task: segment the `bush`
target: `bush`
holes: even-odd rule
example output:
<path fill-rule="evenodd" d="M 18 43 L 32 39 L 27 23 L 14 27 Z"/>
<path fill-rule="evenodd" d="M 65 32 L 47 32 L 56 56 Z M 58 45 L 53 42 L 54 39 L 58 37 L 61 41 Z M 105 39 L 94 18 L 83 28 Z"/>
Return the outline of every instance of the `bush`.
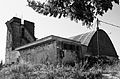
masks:
<path fill-rule="evenodd" d="M 49 63 L 47 64 L 43 64 L 33 65 L 29 63 L 24 63 L 26 62 L 19 64 L 14 64 L 10 66 L 6 67 L 3 68 L 0 72 L 0 79 L 101 79 L 105 76 L 102 74 L 106 73 L 117 75 L 120 70 L 120 64 L 120 63 L 116 63 L 116 65 L 111 65 L 111 66 L 108 64 L 104 65 L 104 68 L 103 68 L 101 63 L 98 62 L 102 61 L 104 61 L 100 58 L 99 57 L 97 61 L 93 61 L 93 60 L 97 58 L 92 57 L 94 58 L 89 58 L 89 61 L 87 60 L 83 62 L 77 63 L 76 62 L 74 67 L 73 67 L 69 65 L 66 66 L 59 64 L 55 66 L 54 65 Z M 113 69 L 114 67 L 114 70 L 111 70 Z M 94 62 L 93 64 L 92 62 L 93 62 Z M 91 62 L 92 64 L 91 66 Z M 118 67 L 119 69 L 117 69 Z M 114 71 L 114 74 L 113 72 Z M 116 72 L 118 73 L 115 73 Z"/>
<path fill-rule="evenodd" d="M 62 66 L 59 65 L 55 66 L 51 65 L 53 64 L 49 65 L 40 64 L 38 65 L 32 65 L 28 63 L 22 63 L 24 64 L 11 65 L 10 67 L 6 67 L 1 70 L 0 73 L 0 79 L 81 79 L 79 78 L 85 79 L 89 78 L 90 79 L 94 79 L 96 77 L 100 76 L 101 73 L 99 72 L 87 71 L 87 72 L 82 69 L 78 69 L 77 67 L 73 67 L 69 66 L 66 67 L 62 65 Z"/>

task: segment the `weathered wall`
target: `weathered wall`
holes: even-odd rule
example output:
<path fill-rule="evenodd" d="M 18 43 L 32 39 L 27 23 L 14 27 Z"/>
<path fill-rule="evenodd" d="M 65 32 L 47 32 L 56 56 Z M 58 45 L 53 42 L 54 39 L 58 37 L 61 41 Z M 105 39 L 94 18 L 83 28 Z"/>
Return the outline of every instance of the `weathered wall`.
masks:
<path fill-rule="evenodd" d="M 81 46 L 77 45 L 79 46 L 75 45 L 69 43 L 69 44 L 66 45 L 68 45 L 67 48 L 63 46 L 60 42 L 56 41 L 46 41 L 46 42 L 38 44 L 34 46 L 22 49 L 23 50 L 19 50 L 21 57 L 21 58 L 27 62 L 29 62 L 33 64 L 47 63 L 46 62 L 48 61 L 53 64 L 62 63 L 73 63 L 77 61 L 82 55 L 81 54 Z M 71 48 L 72 45 L 74 49 Z M 77 50 L 75 47 L 77 46 Z M 66 44 L 66 42 L 64 43 Z"/>
<path fill-rule="evenodd" d="M 69 63 L 67 64 L 72 63 L 76 62 L 77 58 L 77 55 L 75 51 L 69 50 L 64 50 L 64 56 L 62 60 L 62 61 L 64 64 Z"/>
<path fill-rule="evenodd" d="M 12 36 L 12 40 L 13 38 L 12 45 L 13 49 L 15 49 L 17 47 L 21 46 L 21 38 L 20 40 L 21 36 L 21 30 L 20 23 L 17 23 L 15 22 L 11 24 L 12 28 L 12 34 L 11 32 Z"/>
<path fill-rule="evenodd" d="M 23 49 L 25 50 L 20 50 L 20 52 L 21 58 L 27 62 L 29 62 L 33 64 L 46 63 L 48 60 L 50 63 L 54 63 L 57 62 L 56 57 L 57 59 L 56 48 L 56 43 L 52 41 L 53 42 L 48 42 L 41 44 L 37 46 L 35 46 L 28 48 Z"/>
<path fill-rule="evenodd" d="M 86 52 L 89 52 L 87 50 L 87 46 L 83 45 L 81 45 L 82 51 L 82 55 L 85 56 L 89 56 L 91 54 Z"/>
<path fill-rule="evenodd" d="M 7 56 L 8 59 L 6 61 L 7 64 L 10 64 L 18 62 L 17 60 L 20 58 L 20 54 L 19 51 L 10 51 Z"/>
<path fill-rule="evenodd" d="M 19 46 L 20 46 L 20 38 L 19 40 L 20 36 L 20 21 L 22 20 L 18 19 L 14 18 L 15 19 L 11 19 L 13 20 L 11 21 L 6 22 L 7 28 L 7 34 L 6 47 L 6 52 L 5 59 L 5 63 L 10 63 L 7 61 L 11 61 L 8 59 L 10 58 L 10 54 L 9 53 L 15 48 Z"/>
<path fill-rule="evenodd" d="M 32 36 L 26 28 L 24 26 L 24 32 L 22 38 L 23 39 L 28 43 L 30 43 L 36 40 L 34 39 L 36 38 L 32 37 Z M 24 45 L 25 45 L 25 44 L 24 43 Z"/>
<path fill-rule="evenodd" d="M 34 23 L 26 20 L 24 20 L 24 25 L 25 27 L 34 38 L 34 27 L 35 29 Z"/>
<path fill-rule="evenodd" d="M 24 45 L 31 42 L 35 41 L 35 39 L 34 35 L 31 35 L 31 33 L 34 34 L 34 23 L 32 23 L 28 21 L 26 22 L 27 21 L 23 22 L 26 24 L 22 25 L 21 23 L 21 19 L 16 17 L 13 17 L 11 20 L 6 22 L 7 28 L 7 33 L 6 48 L 5 63 L 7 64 L 9 60 L 10 62 L 9 58 L 12 58 L 10 56 L 12 55 L 8 54 L 12 52 L 10 51 L 12 51 L 16 48 L 20 46 Z M 24 27 L 31 27 L 31 29 L 28 29 Z M 31 32 L 30 34 L 28 30 L 32 30 L 33 31 L 29 31 Z"/>
<path fill-rule="evenodd" d="M 82 57 L 81 46 L 81 45 L 68 42 L 67 42 L 61 41 L 63 42 L 58 42 L 57 45 L 57 49 L 58 59 L 61 63 L 66 64 L 72 64 L 79 61 Z"/>

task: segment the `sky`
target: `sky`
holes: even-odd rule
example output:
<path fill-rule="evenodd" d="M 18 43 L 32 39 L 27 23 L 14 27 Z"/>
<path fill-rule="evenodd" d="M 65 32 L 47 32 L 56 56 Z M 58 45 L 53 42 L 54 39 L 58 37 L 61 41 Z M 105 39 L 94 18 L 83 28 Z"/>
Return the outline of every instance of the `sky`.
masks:
<path fill-rule="evenodd" d="M 46 36 L 53 35 L 60 36 L 66 38 L 73 36 L 78 35 L 82 33 L 86 33 L 86 32 L 94 30 L 96 28 L 90 29 L 89 29 L 84 26 L 82 26 L 81 22 L 77 23 L 73 21 L 69 21 L 71 20 L 68 18 L 62 18 L 60 19 L 52 17 L 46 16 L 44 16 L 35 12 L 34 10 L 27 6 L 27 0 L 1 0 L 0 5 L 0 38 L 0 60 L 3 60 L 4 63 L 5 59 L 5 54 L 6 40 L 6 36 L 7 28 L 5 24 L 5 22 L 9 21 L 12 17 L 15 17 L 22 18 L 22 20 L 27 20 L 35 23 L 35 34 L 36 38 L 42 38 Z M 120 56 L 120 28 L 117 28 L 113 26 L 101 23 L 99 27 L 105 31 L 109 36 L 112 41 L 113 44 L 116 50 L 118 55 Z M 98 18 L 101 20 L 110 23 L 120 26 L 120 5 L 117 5 L 115 3 L 113 9 L 109 11 L 101 17 Z M 94 26 L 95 28 L 95 25 Z"/>

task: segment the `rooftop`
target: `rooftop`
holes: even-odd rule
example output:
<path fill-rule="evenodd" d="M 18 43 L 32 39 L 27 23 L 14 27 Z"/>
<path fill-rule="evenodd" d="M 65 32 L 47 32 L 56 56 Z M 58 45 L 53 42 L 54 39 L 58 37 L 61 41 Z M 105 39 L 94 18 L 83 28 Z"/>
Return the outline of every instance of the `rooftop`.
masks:
<path fill-rule="evenodd" d="M 82 45 L 88 46 L 91 39 L 95 33 L 97 31 L 93 31 L 89 32 L 75 36 L 68 38 L 79 42 L 81 42 Z"/>
<path fill-rule="evenodd" d="M 33 42 L 27 44 L 19 47 L 14 50 L 20 50 L 30 47 L 34 46 L 47 41 L 54 40 L 62 41 L 72 43 L 70 44 L 75 44 L 79 45 L 82 44 L 78 41 L 77 41 L 70 39 L 64 38 L 57 36 L 52 35 L 48 36 Z"/>

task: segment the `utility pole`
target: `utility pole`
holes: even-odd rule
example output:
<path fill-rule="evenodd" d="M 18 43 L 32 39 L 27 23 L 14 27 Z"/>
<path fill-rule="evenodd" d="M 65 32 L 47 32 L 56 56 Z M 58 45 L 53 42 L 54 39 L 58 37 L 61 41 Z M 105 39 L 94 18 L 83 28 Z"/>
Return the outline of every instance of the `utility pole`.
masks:
<path fill-rule="evenodd" d="M 97 17 L 97 56 L 99 57 L 100 52 L 99 51 L 99 31 L 98 33 L 99 27 L 99 22 L 100 22 Z"/>

